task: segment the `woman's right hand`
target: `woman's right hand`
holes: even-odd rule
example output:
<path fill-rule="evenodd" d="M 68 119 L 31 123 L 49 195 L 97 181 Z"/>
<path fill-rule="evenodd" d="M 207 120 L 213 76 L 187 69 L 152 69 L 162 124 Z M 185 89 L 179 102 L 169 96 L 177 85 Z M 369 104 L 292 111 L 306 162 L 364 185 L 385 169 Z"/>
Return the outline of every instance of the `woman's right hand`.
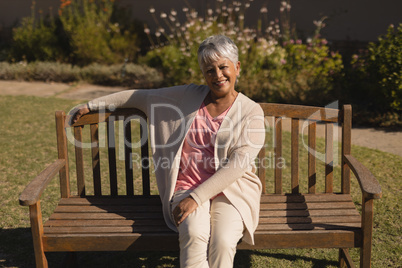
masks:
<path fill-rule="evenodd" d="M 73 124 L 76 123 L 82 116 L 89 113 L 90 111 L 88 104 L 84 104 L 84 105 L 79 106 L 73 109 L 70 113 L 71 117 L 72 116 L 70 121 L 72 125 Z"/>

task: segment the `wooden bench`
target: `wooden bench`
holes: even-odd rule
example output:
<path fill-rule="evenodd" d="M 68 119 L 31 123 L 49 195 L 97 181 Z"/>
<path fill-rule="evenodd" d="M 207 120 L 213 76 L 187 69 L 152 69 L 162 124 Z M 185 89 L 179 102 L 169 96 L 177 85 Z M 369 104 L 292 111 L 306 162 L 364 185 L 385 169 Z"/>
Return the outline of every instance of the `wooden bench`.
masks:
<path fill-rule="evenodd" d="M 66 123 L 70 119 L 61 111 L 56 112 L 58 159 L 35 178 L 20 195 L 20 204 L 29 206 L 31 226 L 37 267 L 47 267 L 45 252 L 60 251 L 70 252 L 89 251 L 116 251 L 139 250 L 153 251 L 178 250 L 177 234 L 166 227 L 161 210 L 161 203 L 152 180 L 152 167 L 149 169 L 148 142 L 139 143 L 133 134 L 140 135 L 144 142 L 148 139 L 145 115 L 140 111 L 133 109 L 122 109 L 111 112 L 89 114 L 84 116 L 70 128 Z M 351 155 L 351 106 L 347 105 L 340 110 L 305 106 L 261 103 L 267 119 L 267 136 L 266 145 L 261 151 L 257 160 L 258 174 L 264 187 L 261 202 L 260 222 L 255 235 L 255 247 L 240 241 L 237 249 L 329 248 L 339 248 L 339 265 L 354 267 L 347 248 L 360 248 L 360 267 L 370 267 L 371 257 L 373 221 L 373 199 L 381 198 L 381 188 L 372 174 Z M 55 210 L 46 222 L 42 222 L 40 199 L 42 191 L 58 172 L 60 177 L 61 198 Z M 361 216 L 351 198 L 351 182 L 350 169 L 355 174 L 362 194 Z M 325 144 L 315 138 L 318 124 L 325 124 Z M 340 150 L 336 148 L 338 143 L 334 139 L 334 124 L 338 124 L 342 129 Z M 282 128 L 285 117 L 292 121 L 290 134 Z M 339 158 L 341 169 L 340 176 L 334 176 L 334 162 Z M 76 191 L 70 190 L 70 181 L 77 185 Z M 290 160 L 284 157 L 290 148 Z M 137 123 L 136 117 L 142 117 L 142 124 Z M 86 150 L 80 143 L 92 146 Z M 300 126 L 302 131 L 306 136 L 300 136 Z M 91 139 L 85 139 L 85 131 Z M 121 142 L 123 135 L 126 142 Z M 340 157 L 335 154 L 339 150 Z M 320 167 L 323 175 L 319 174 Z"/>

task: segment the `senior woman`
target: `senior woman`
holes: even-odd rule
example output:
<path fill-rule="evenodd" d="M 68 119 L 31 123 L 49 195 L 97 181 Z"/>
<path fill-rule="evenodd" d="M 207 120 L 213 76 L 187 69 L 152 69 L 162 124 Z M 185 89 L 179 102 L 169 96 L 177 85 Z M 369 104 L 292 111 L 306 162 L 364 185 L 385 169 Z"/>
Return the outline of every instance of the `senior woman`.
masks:
<path fill-rule="evenodd" d="M 250 244 L 254 243 L 253 234 L 258 224 L 261 184 L 255 173 L 254 160 L 265 141 L 263 113 L 259 105 L 234 89 L 240 72 L 240 63 L 238 59 L 238 48 L 230 38 L 222 35 L 208 37 L 200 44 L 198 52 L 198 61 L 207 85 L 187 85 L 151 90 L 128 90 L 92 100 L 75 113 L 73 122 L 85 113 L 103 108 L 137 108 L 145 112 L 150 120 L 149 127 L 154 163 L 158 163 L 160 159 L 169 160 L 170 166 L 155 166 L 156 179 L 163 207 L 164 218 L 168 226 L 179 233 L 180 255 L 180 267 L 232 267 L 237 244 L 241 238 Z"/>

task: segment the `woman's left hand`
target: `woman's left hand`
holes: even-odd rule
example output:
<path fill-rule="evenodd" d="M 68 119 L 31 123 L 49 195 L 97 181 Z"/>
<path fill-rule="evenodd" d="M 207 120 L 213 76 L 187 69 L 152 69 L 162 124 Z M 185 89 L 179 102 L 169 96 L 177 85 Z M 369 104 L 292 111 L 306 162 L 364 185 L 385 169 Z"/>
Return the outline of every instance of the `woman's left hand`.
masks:
<path fill-rule="evenodd" d="M 190 196 L 185 198 L 177 205 L 173 211 L 173 214 L 175 222 L 177 226 L 183 222 L 187 217 L 189 215 L 194 211 L 197 209 L 198 205 L 196 201 Z"/>

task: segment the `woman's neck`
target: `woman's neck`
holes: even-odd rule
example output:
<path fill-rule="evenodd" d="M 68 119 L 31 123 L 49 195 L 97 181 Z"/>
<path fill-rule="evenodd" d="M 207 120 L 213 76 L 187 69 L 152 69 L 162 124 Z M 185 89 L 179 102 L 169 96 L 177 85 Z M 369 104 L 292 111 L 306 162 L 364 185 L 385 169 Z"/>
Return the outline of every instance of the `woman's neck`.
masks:
<path fill-rule="evenodd" d="M 237 98 L 238 94 L 239 93 L 234 90 L 229 93 L 223 97 L 217 97 L 212 94 L 211 91 L 209 92 L 204 100 L 204 104 L 206 107 L 209 113 L 212 117 L 215 117 L 219 115 L 232 105 L 236 98 Z"/>

